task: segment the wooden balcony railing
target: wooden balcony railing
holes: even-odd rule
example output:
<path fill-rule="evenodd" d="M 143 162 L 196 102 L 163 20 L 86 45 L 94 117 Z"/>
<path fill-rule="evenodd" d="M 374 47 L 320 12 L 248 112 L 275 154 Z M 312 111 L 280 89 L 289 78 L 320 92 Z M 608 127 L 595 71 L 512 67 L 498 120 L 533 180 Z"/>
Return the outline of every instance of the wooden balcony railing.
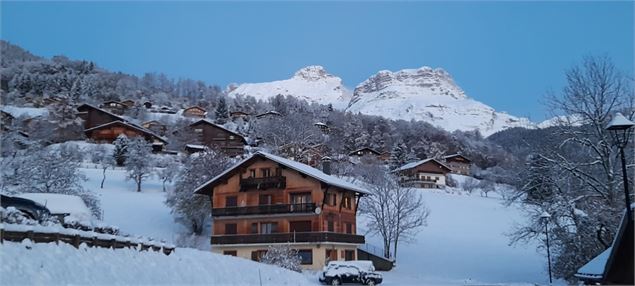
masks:
<path fill-rule="evenodd" d="M 273 177 L 245 178 L 240 178 L 240 191 L 246 191 L 251 189 L 262 190 L 273 188 L 283 189 L 286 188 L 286 177 L 282 176 L 271 176 Z"/>
<path fill-rule="evenodd" d="M 350 234 L 330 232 L 297 232 L 293 233 L 284 233 L 262 234 L 230 235 L 213 235 L 211 238 L 211 244 L 219 245 L 220 244 L 243 244 L 266 243 L 276 243 L 299 242 L 335 242 L 361 244 L 365 244 L 365 238 L 361 235 Z"/>
<path fill-rule="evenodd" d="M 282 214 L 305 213 L 314 213 L 316 208 L 316 203 L 303 203 L 299 204 L 282 204 L 264 205 L 240 207 L 212 208 L 212 217 L 231 216 L 257 215 L 268 214 Z"/>

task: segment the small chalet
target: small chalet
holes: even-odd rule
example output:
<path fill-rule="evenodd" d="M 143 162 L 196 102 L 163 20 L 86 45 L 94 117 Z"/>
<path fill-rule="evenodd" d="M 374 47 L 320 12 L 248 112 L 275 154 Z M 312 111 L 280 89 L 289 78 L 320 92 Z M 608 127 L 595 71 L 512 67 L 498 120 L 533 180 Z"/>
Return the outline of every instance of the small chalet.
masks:
<path fill-rule="evenodd" d="M 97 126 L 84 130 L 87 137 L 92 139 L 97 142 L 105 142 L 110 143 L 114 141 L 119 135 L 123 134 L 130 138 L 133 137 L 142 137 L 147 141 L 152 143 L 153 151 L 157 152 L 162 150 L 167 141 L 158 135 L 144 128 L 124 121 L 113 121 L 108 123 Z"/>
<path fill-rule="evenodd" d="M 399 175 L 399 180 L 401 185 L 407 187 L 430 188 L 445 188 L 447 174 L 451 172 L 450 168 L 435 159 L 426 159 L 420 161 L 409 163 L 392 171 Z"/>
<path fill-rule="evenodd" d="M 155 120 L 151 120 L 153 121 L 148 121 L 143 123 L 142 126 L 147 129 L 152 131 L 162 136 L 165 135 L 165 134 L 167 130 L 167 126 Z"/>
<path fill-rule="evenodd" d="M 194 107 L 191 107 L 184 109 L 182 115 L 186 117 L 190 117 L 205 118 L 206 114 L 207 114 L 206 110 L 202 108 L 197 106 L 192 106 Z"/>
<path fill-rule="evenodd" d="M 136 104 L 136 102 L 132 100 L 128 99 L 129 100 L 122 101 L 121 103 L 126 106 L 128 107 L 126 108 L 131 108 L 135 106 Z"/>
<path fill-rule="evenodd" d="M 462 155 L 458 154 L 448 155 L 443 157 L 443 160 L 446 166 L 450 167 L 453 173 L 469 176 L 471 167 L 471 160 Z"/>
<path fill-rule="evenodd" d="M 628 217 L 625 212 L 621 222 L 611 246 L 580 268 L 574 276 L 578 278 L 588 285 L 635 285 L 634 280 L 635 276 L 634 272 L 635 268 L 634 261 L 634 217 Z M 635 204 L 631 204 L 631 210 L 634 210 Z"/>
<path fill-rule="evenodd" d="M 260 119 L 261 118 L 265 118 L 280 117 L 283 115 L 276 111 L 267 111 L 267 112 L 256 115 L 256 118 Z"/>
<path fill-rule="evenodd" d="M 249 117 L 250 114 L 242 111 L 233 111 L 231 112 L 230 113 L 230 117 L 233 119 L 244 118 L 242 119 Z"/>
<path fill-rule="evenodd" d="M 369 158 L 374 159 L 380 161 L 385 161 L 387 158 L 386 154 L 385 154 L 374 149 L 369 147 L 364 147 L 353 151 L 348 154 L 349 157 L 355 158 L 360 160 Z"/>
<path fill-rule="evenodd" d="M 246 140 L 242 135 L 218 125 L 207 119 L 201 119 L 189 125 L 192 130 L 198 135 L 199 139 L 198 141 L 204 145 L 219 149 L 230 156 L 236 156 L 244 154 L 244 146 L 248 144 Z"/>
<path fill-rule="evenodd" d="M 100 107 L 113 113 L 120 115 L 122 115 L 128 107 L 127 105 L 121 102 L 117 101 L 108 101 L 103 103 Z"/>
<path fill-rule="evenodd" d="M 322 133 L 327 134 L 331 133 L 330 132 L 330 127 L 326 123 L 320 122 L 316 122 L 315 124 L 314 122 L 314 126 L 318 127 Z"/>
<path fill-rule="evenodd" d="M 266 252 L 269 245 L 285 244 L 290 245 L 297 250 L 304 268 L 317 270 L 322 268 L 330 260 L 357 260 L 357 247 L 365 242 L 364 235 L 357 235 L 356 218 L 357 208 L 360 198 L 369 194 L 366 190 L 348 182 L 301 163 L 263 152 L 257 152 L 197 188 L 194 193 L 209 196 L 212 202 L 213 227 L 211 241 L 213 252 L 259 261 Z"/>

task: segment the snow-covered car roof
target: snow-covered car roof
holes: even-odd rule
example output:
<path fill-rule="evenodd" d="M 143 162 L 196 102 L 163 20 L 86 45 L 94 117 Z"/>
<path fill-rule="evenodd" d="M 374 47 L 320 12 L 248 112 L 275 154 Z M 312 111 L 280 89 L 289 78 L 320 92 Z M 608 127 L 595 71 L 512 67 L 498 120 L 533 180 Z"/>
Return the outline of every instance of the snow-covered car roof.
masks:
<path fill-rule="evenodd" d="M 356 267 L 361 270 L 368 272 L 376 271 L 372 262 L 373 261 L 365 260 L 357 260 L 355 261 L 331 261 L 327 264 L 326 268 L 329 268 L 339 266 L 352 266 Z"/>
<path fill-rule="evenodd" d="M 49 210 L 51 214 L 69 214 L 74 217 L 82 219 L 92 219 L 92 213 L 81 198 L 77 196 L 60 194 L 42 193 L 22 193 L 15 196 L 31 200 L 45 206 Z"/>

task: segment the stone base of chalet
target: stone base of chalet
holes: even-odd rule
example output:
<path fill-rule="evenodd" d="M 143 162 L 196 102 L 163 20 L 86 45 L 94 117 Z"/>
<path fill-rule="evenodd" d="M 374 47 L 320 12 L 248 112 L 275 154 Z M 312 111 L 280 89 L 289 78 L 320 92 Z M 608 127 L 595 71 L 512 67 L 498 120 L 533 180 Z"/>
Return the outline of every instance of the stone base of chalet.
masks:
<path fill-rule="evenodd" d="M 297 250 L 303 259 L 302 268 L 309 270 L 321 270 L 326 265 L 328 261 L 339 260 L 357 260 L 357 250 L 358 244 L 328 243 L 288 243 L 290 247 Z M 227 255 L 231 255 L 251 260 L 258 261 L 266 252 L 269 246 L 274 244 L 257 244 L 252 245 L 212 245 L 212 252 Z"/>

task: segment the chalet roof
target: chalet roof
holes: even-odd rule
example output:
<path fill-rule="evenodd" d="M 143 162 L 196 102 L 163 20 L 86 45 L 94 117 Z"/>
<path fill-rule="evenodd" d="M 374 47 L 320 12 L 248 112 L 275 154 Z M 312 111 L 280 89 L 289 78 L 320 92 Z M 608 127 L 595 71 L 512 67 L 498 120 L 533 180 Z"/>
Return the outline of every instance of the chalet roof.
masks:
<path fill-rule="evenodd" d="M 143 122 L 142 125 L 150 124 L 155 123 L 160 125 L 164 125 L 164 124 L 156 120 L 151 120 L 149 121 Z"/>
<path fill-rule="evenodd" d="M 86 108 L 93 109 L 98 111 L 109 115 L 116 118 L 121 121 L 129 121 L 124 118 L 120 116 L 103 109 L 89 104 L 83 104 L 78 107 L 77 106 L 77 110 L 81 112 L 82 110 Z"/>
<path fill-rule="evenodd" d="M 241 138 L 244 143 L 246 144 L 247 142 L 244 136 L 234 131 L 230 130 L 207 119 L 201 119 L 194 122 L 189 125 L 190 126 L 199 125 L 197 124 L 203 123 L 214 126 Z"/>
<path fill-rule="evenodd" d="M 99 129 L 107 127 L 113 125 L 124 125 L 131 128 L 139 131 L 143 133 L 151 136 L 167 144 L 167 140 L 147 129 L 128 122 L 117 120 L 118 121 L 113 121 L 84 130 L 84 132 L 88 132 Z"/>
<path fill-rule="evenodd" d="M 108 101 L 102 103 L 103 105 L 113 103 L 119 104 L 122 105 L 126 105 L 123 102 L 112 100 Z"/>
<path fill-rule="evenodd" d="M 469 162 L 470 162 L 472 161 L 468 158 L 460 154 L 456 153 L 456 154 L 447 155 L 442 158 L 446 160 L 448 159 L 457 158 L 455 157 L 460 157 Z"/>
<path fill-rule="evenodd" d="M 436 163 L 437 164 L 446 169 L 448 170 L 446 171 L 451 171 L 451 169 L 442 163 L 437 160 L 433 158 L 429 158 L 427 159 L 414 162 L 408 163 L 394 170 L 393 171 L 393 172 L 397 172 L 406 170 L 414 168 L 425 163 L 432 162 Z"/>
<path fill-rule="evenodd" d="M 355 155 L 356 152 L 367 150 L 377 155 L 381 155 L 382 153 L 376 150 L 369 147 L 364 147 L 353 151 L 349 152 L 349 155 Z"/>
<path fill-rule="evenodd" d="M 182 111 L 184 112 L 188 110 L 196 109 L 200 110 L 204 112 L 205 112 L 207 111 L 203 108 L 198 106 L 193 106 L 186 108 Z"/>
<path fill-rule="evenodd" d="M 256 115 L 257 118 L 268 115 L 282 116 L 282 114 L 276 111 L 267 111 L 267 112 Z"/>
<path fill-rule="evenodd" d="M 611 253 L 612 247 L 609 247 L 604 251 L 583 266 L 578 271 L 574 276 L 582 279 L 589 280 L 600 280 L 603 276 L 606 266 L 607 261 Z"/>
<path fill-rule="evenodd" d="M 241 161 L 214 178 L 198 187 L 195 191 L 196 194 L 206 194 L 204 189 L 209 186 L 217 184 L 235 171 L 240 169 L 240 167 L 256 158 L 265 158 L 287 167 L 305 175 L 313 178 L 323 183 L 347 190 L 363 194 L 371 194 L 366 190 L 354 184 L 331 175 L 328 175 L 319 170 L 304 164 L 288 159 L 264 152 L 260 151 L 253 154 L 249 157 Z"/>

